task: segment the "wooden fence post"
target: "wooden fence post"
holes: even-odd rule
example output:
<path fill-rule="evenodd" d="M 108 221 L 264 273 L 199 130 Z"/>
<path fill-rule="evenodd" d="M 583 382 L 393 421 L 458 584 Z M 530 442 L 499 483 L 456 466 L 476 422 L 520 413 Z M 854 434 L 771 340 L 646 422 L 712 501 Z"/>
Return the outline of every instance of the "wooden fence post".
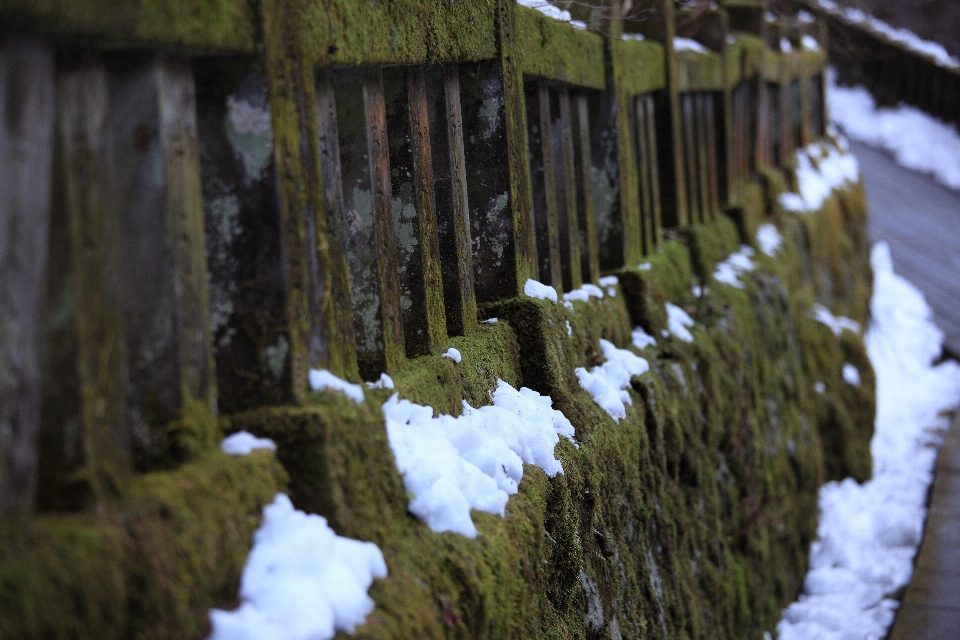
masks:
<path fill-rule="evenodd" d="M 27 513 L 33 509 L 37 477 L 37 440 L 40 416 L 41 376 L 39 368 L 44 282 L 47 254 L 55 96 L 53 55 L 49 47 L 32 41 L 10 39 L 0 44 L 0 194 L 0 302 L 0 514 Z"/>
<path fill-rule="evenodd" d="M 321 171 L 320 134 L 324 129 L 318 126 L 316 80 L 311 56 L 304 51 L 300 34 L 307 19 L 307 6 L 298 0 L 264 0 L 262 9 L 267 70 L 269 78 L 274 137 L 274 156 L 278 173 L 280 213 L 290 346 L 290 367 L 293 391 L 300 403 L 306 399 L 308 370 L 312 368 L 324 368 L 342 377 L 359 380 L 354 338 L 348 327 L 352 321 L 351 306 L 345 284 L 349 282 L 340 240 L 324 206 L 323 176 Z"/>
<path fill-rule="evenodd" d="M 219 430 L 216 423 L 216 387 L 210 328 L 208 282 L 194 80 L 188 61 L 159 55 L 139 59 L 126 54 L 113 57 L 110 73 L 110 104 L 113 145 L 115 155 L 121 254 L 121 303 L 129 359 L 134 462 L 140 469 L 164 464 L 168 455 L 184 456 L 217 446 Z"/>

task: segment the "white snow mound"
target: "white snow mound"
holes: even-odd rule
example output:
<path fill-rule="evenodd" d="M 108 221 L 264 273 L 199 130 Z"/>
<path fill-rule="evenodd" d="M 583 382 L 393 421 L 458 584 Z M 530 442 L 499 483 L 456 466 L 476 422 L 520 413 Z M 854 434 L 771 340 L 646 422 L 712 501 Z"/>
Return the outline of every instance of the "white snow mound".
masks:
<path fill-rule="evenodd" d="M 475 408 L 463 401 L 463 414 L 458 417 L 447 415 L 433 416 L 433 409 L 400 399 L 395 393 L 383 406 L 388 438 L 407 491 L 412 497 L 407 508 L 436 532 L 451 531 L 473 538 L 478 533 L 470 515 L 471 509 L 503 516 L 508 497 L 516 493 L 522 476 L 524 463 L 538 465 L 550 478 L 564 471 L 553 453 L 560 436 L 573 441 L 574 427 L 562 413 L 553 409 L 551 399 L 527 388 L 516 389 L 500 379 L 493 395 L 494 405 Z"/>
<path fill-rule="evenodd" d="M 212 610 L 210 615 L 213 631 L 208 640 L 329 640 L 337 631 L 352 632 L 375 607 L 367 592 L 374 579 L 387 577 L 387 567 L 380 549 L 374 544 L 338 536 L 321 516 L 296 510 L 287 495 L 277 494 L 273 502 L 264 508 L 264 521 L 254 535 L 254 542 L 242 574 L 240 588 L 241 606 L 234 611 Z"/>
<path fill-rule="evenodd" d="M 604 409 L 614 420 L 618 421 L 626 417 L 626 405 L 631 405 L 632 401 L 627 390 L 630 386 L 630 381 L 633 376 L 641 375 L 649 370 L 649 365 L 646 360 L 627 350 L 618 348 L 607 340 L 601 339 L 599 343 L 606 359 L 604 363 L 589 370 L 582 368 L 575 369 L 580 385 L 590 393 L 597 405 Z"/>

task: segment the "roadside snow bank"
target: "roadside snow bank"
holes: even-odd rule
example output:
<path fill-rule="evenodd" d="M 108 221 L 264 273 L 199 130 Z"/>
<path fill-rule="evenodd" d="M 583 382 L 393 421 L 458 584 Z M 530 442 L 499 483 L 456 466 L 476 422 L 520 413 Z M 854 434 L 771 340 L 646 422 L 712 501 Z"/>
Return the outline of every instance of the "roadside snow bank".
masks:
<path fill-rule="evenodd" d="M 241 606 L 234 611 L 212 610 L 209 615 L 213 630 L 208 640 L 258 640 L 272 638 L 288 640 L 329 640 L 337 631 L 352 632 L 375 607 L 367 592 L 374 579 L 387 577 L 387 567 L 378 545 L 341 537 L 331 530 L 323 517 L 296 510 L 287 495 L 277 494 L 273 502 L 264 508 L 264 521 L 254 535 L 254 544 L 243 571 L 240 588 Z"/>
<path fill-rule="evenodd" d="M 871 308 L 873 321 L 864 340 L 877 377 L 877 417 L 872 443 L 873 479 L 862 485 L 851 479 L 828 483 L 820 489 L 818 539 L 811 547 L 809 569 L 800 599 L 785 609 L 777 630 L 779 640 L 806 640 L 877 639 L 884 638 L 898 604 L 887 596 L 909 582 L 914 556 L 922 534 L 927 492 L 942 430 L 948 425 L 939 412 L 956 407 L 960 400 L 960 365 L 952 362 L 930 366 L 941 350 L 942 334 L 930 321 L 930 310 L 921 294 L 911 283 L 894 274 L 888 246 L 878 242 L 871 255 L 875 279 Z"/>
<path fill-rule="evenodd" d="M 797 167 L 796 174 L 799 193 L 784 192 L 779 197 L 779 202 L 786 210 L 801 213 L 807 213 L 819 210 L 834 190 L 859 181 L 859 165 L 854 155 L 849 152 L 847 141 L 840 137 L 839 146 L 819 142 L 813 143 L 797 151 Z"/>
<path fill-rule="evenodd" d="M 649 370 L 649 365 L 646 360 L 625 349 L 620 349 L 608 341 L 600 338 L 599 344 L 606 359 L 604 363 L 589 370 L 579 367 L 575 369 L 580 385 L 591 394 L 596 404 L 606 411 L 614 420 L 618 421 L 626 417 L 626 405 L 633 405 L 627 389 L 632 377 L 641 375 Z"/>
<path fill-rule="evenodd" d="M 412 497 L 407 508 L 436 532 L 451 531 L 473 538 L 477 531 L 470 515 L 471 509 L 503 516 L 509 495 L 516 494 L 525 463 L 537 465 L 551 478 L 563 472 L 561 462 L 555 458 L 554 449 L 561 436 L 573 441 L 574 427 L 561 412 L 553 409 L 551 399 L 525 387 L 518 391 L 500 379 L 493 395 L 494 405 L 474 408 L 464 401 L 462 416 L 441 415 L 435 418 L 431 407 L 418 405 L 393 395 L 383 406 L 388 438 L 407 491 Z"/>
<path fill-rule="evenodd" d="M 904 105 L 897 108 L 877 108 L 874 99 L 864 87 L 842 87 L 835 84 L 835 74 L 831 68 L 828 72 L 828 88 L 827 101 L 831 119 L 852 139 L 885 149 L 893 153 L 898 163 L 905 167 L 922 172 L 932 174 L 937 181 L 954 189 L 960 189 L 960 135 L 955 128 L 913 107 Z"/>

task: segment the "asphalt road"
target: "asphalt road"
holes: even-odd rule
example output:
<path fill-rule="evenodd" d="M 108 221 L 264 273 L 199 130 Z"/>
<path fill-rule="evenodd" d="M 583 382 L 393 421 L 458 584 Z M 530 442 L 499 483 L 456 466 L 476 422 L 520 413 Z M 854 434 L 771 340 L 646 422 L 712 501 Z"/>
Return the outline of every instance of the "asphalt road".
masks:
<path fill-rule="evenodd" d="M 865 183 L 870 211 L 870 233 L 873 242 L 884 240 L 890 245 L 895 271 L 915 284 L 924 294 L 933 311 L 935 323 L 945 332 L 945 351 L 960 360 L 960 193 L 938 184 L 931 177 L 900 167 L 888 153 L 851 141 L 851 148 L 859 160 L 862 177 Z"/>

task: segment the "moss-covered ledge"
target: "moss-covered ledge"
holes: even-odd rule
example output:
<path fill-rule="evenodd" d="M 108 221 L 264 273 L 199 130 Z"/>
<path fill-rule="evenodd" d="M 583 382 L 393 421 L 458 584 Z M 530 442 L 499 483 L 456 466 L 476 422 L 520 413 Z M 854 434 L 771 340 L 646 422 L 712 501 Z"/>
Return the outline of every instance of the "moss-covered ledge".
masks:
<path fill-rule="evenodd" d="M 788 181 L 779 171 L 761 167 L 763 180 L 745 191 L 735 216 L 673 233 L 642 265 L 616 273 L 620 282 L 602 298 L 566 306 L 522 297 L 483 307 L 499 319 L 449 343 L 463 354 L 461 363 L 435 355 L 412 360 L 394 376 L 397 394 L 445 413 L 459 414 L 463 399 L 476 406 L 488 403 L 497 379 L 546 393 L 575 426 L 579 449 L 564 439 L 555 450 L 565 473 L 550 480 L 538 467 L 527 466 L 518 494 L 510 498 L 505 518 L 474 513 L 479 537 L 434 533 L 407 511 L 408 498 L 389 447 L 381 407 L 392 391 L 370 388 L 359 405 L 339 394 L 313 394 L 303 406 L 259 409 L 223 420 L 226 432 L 244 429 L 275 440 L 278 452 L 235 458 L 212 452 L 175 470 L 139 476 L 120 502 L 98 514 L 40 515 L 28 524 L 5 522 L 0 533 L 0 638 L 203 638 L 209 607 L 235 607 L 239 576 L 263 509 L 277 491 L 288 490 L 297 508 L 324 515 L 338 534 L 378 544 L 386 559 L 390 574 L 370 589 L 378 606 L 354 635 L 361 638 L 756 638 L 775 625 L 782 607 L 796 597 L 806 569 L 807 550 L 816 532 L 817 494 L 823 480 L 850 476 L 864 480 L 870 473 L 869 443 L 875 408 L 874 377 L 860 336 L 847 331 L 838 336 L 809 315 L 816 301 L 867 326 L 870 285 L 864 192 L 859 185 L 834 193 L 815 214 L 789 215 L 776 204 Z M 641 351 L 651 370 L 632 380 L 628 417 L 616 423 L 579 385 L 573 370 L 601 363 L 600 338 L 629 349 L 637 325 L 658 341 Z M 784 245 L 773 258 L 756 249 L 756 270 L 741 275 L 742 290 L 713 280 L 715 265 L 743 244 L 754 245 L 759 223 L 776 223 Z M 670 335 L 665 308 L 667 301 L 685 309 L 696 322 L 692 344 Z M 846 362 L 860 370 L 861 385 L 846 384 L 841 373 Z"/>
<path fill-rule="evenodd" d="M 360 638 L 596 638 L 605 637 L 757 638 L 776 625 L 782 607 L 797 596 L 806 568 L 807 549 L 816 534 L 817 490 L 827 478 L 867 477 L 874 406 L 873 376 L 860 336 L 847 332 L 838 337 L 808 315 L 815 299 L 865 323 L 870 284 L 864 243 L 865 205 L 859 187 L 834 195 L 820 212 L 806 216 L 750 211 L 750 220 L 778 223 L 786 241 L 776 259 L 756 252 L 757 270 L 742 276 L 743 290 L 712 281 L 714 266 L 742 243 L 754 244 L 754 236 L 728 218 L 683 232 L 649 257 L 649 268 L 622 271 L 615 295 L 576 304 L 573 312 L 547 301 L 519 297 L 484 309 L 500 320 L 452 343 L 464 356 L 460 365 L 439 356 L 416 359 L 394 377 L 399 394 L 445 413 L 459 414 L 461 399 L 484 405 L 497 377 L 548 394 L 576 427 L 579 449 L 563 440 L 556 450 L 566 473 L 551 479 L 530 465 L 504 519 L 475 512 L 479 538 L 434 533 L 406 511 L 407 497 L 388 445 L 380 406 L 391 392 L 371 389 L 359 406 L 338 395 L 322 394 L 309 407 L 264 410 L 234 417 L 231 424 L 277 441 L 278 458 L 291 475 L 293 500 L 299 508 L 324 514 L 339 534 L 378 543 L 391 571 L 370 590 L 378 606 L 355 635 Z M 600 337 L 627 348 L 635 324 L 658 338 L 657 346 L 642 350 L 652 370 L 633 380 L 628 418 L 615 423 L 576 382 L 574 367 L 598 365 Z M 696 320 L 695 341 L 689 344 L 662 333 L 667 327 L 664 302 L 682 305 Z M 844 384 L 840 371 L 847 361 L 861 370 L 862 386 Z M 763 201 L 774 202 L 783 184 L 770 181 Z M 695 298 L 693 286 L 707 286 L 708 294 Z M 822 243 L 827 234 L 839 234 L 839 241 Z"/>
<path fill-rule="evenodd" d="M 4 521 L 0 536 L 0 639 L 49 640 L 85 638 L 122 639 L 196 638 L 206 634 L 208 609 L 234 600 L 254 530 L 261 524 L 262 510 L 286 485 L 288 476 L 270 452 L 259 451 L 249 456 L 235 457 L 213 452 L 176 470 L 152 473 L 137 477 L 122 501 L 96 514 L 38 515 L 27 523 Z"/>

